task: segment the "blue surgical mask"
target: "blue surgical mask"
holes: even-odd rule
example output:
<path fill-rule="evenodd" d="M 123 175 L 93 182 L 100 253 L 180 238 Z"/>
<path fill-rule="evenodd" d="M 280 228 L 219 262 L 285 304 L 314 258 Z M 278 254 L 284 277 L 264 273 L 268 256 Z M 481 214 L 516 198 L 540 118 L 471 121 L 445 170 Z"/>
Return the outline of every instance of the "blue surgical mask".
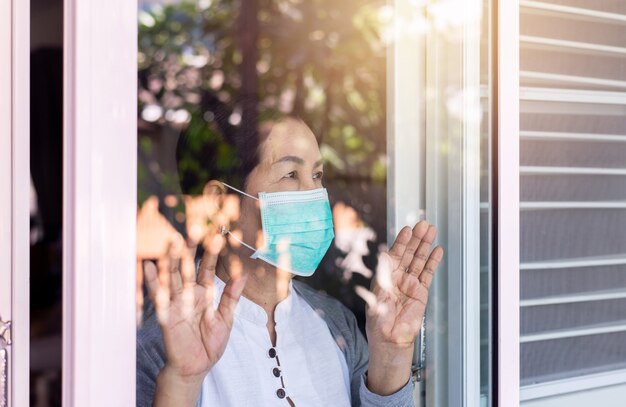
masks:
<path fill-rule="evenodd" d="M 251 258 L 258 258 L 272 265 L 300 276 L 311 276 L 321 261 L 329 247 L 334 237 L 332 215 L 327 192 L 325 188 L 303 191 L 288 191 L 268 193 L 261 192 L 257 198 L 224 183 L 224 185 L 253 199 L 259 199 L 263 232 L 265 243 L 263 247 L 257 249 L 241 241 L 231 234 L 237 241 L 254 251 Z M 231 233 L 223 228 L 222 233 Z"/>

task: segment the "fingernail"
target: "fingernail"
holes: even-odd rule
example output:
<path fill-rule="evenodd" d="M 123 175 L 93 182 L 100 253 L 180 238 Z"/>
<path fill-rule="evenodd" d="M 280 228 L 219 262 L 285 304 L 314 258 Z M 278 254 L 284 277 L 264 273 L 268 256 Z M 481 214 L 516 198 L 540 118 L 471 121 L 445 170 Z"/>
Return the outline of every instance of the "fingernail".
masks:
<path fill-rule="evenodd" d="M 437 251 L 436 255 L 438 259 L 436 260 L 441 260 L 443 256 L 444 252 L 442 248 L 439 246 L 434 250 L 438 250 Z"/>

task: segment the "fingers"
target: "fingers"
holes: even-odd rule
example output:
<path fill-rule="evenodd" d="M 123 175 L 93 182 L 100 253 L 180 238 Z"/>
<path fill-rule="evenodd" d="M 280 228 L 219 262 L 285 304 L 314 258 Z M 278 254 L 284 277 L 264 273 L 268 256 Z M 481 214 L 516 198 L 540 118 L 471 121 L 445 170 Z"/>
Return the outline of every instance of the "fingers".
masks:
<path fill-rule="evenodd" d="M 176 293 L 176 294 L 181 292 L 183 288 L 183 283 L 181 275 L 181 262 L 180 258 L 176 259 L 171 257 L 168 262 L 170 267 L 168 267 L 170 275 L 169 278 L 170 285 L 170 289 L 172 293 Z"/>
<path fill-rule="evenodd" d="M 237 275 L 232 275 L 225 287 L 217 310 L 221 315 L 224 321 L 226 321 L 230 327 L 231 326 L 235 310 L 244 288 L 248 277 L 242 273 L 238 273 Z"/>
<path fill-rule="evenodd" d="M 433 279 L 435 271 L 437 267 L 441 261 L 443 257 L 443 250 L 441 246 L 437 246 L 432 252 L 424 268 L 419 275 L 419 279 L 422 284 L 427 289 L 429 289 Z"/>
<path fill-rule="evenodd" d="M 219 254 L 224 244 L 224 240 L 223 236 L 216 234 L 210 242 L 207 249 L 204 254 L 200 264 L 197 283 L 205 287 L 212 287 L 215 274 L 215 270 Z"/>
<path fill-rule="evenodd" d="M 147 288 L 148 295 L 152 303 L 156 306 L 158 302 L 156 298 L 160 295 L 161 289 L 161 284 L 158 277 L 158 271 L 156 265 L 151 261 L 145 261 L 144 264 L 145 284 Z"/>
<path fill-rule="evenodd" d="M 138 327 L 141 325 L 143 308 L 144 303 L 143 288 L 143 282 L 144 278 L 143 273 L 143 262 L 137 259 L 136 266 L 136 323 Z"/>
<path fill-rule="evenodd" d="M 372 279 L 371 286 L 371 291 L 375 293 L 380 289 L 390 292 L 393 290 L 393 280 L 392 275 L 394 268 L 393 262 L 389 254 L 382 251 L 379 255 L 375 278 Z"/>
<path fill-rule="evenodd" d="M 182 283 L 185 288 L 193 287 L 196 283 L 196 277 L 194 260 L 194 256 L 188 251 L 186 251 L 179 262 L 180 266 L 179 265 L 180 274 L 182 277 Z"/>
<path fill-rule="evenodd" d="M 213 304 L 215 292 L 214 285 L 214 281 L 216 266 L 219 254 L 224 244 L 224 239 L 222 235 L 216 234 L 211 240 L 206 247 L 203 257 L 200 263 L 197 283 L 205 288 L 205 300 L 208 305 L 206 317 L 212 318 L 214 311 Z"/>
<path fill-rule="evenodd" d="M 183 316 L 187 319 L 192 318 L 195 301 L 195 295 L 194 295 L 196 283 L 194 261 L 189 252 L 186 252 L 180 262 L 181 266 L 181 272 L 183 285 L 182 296 L 182 308 Z"/>
<path fill-rule="evenodd" d="M 420 244 L 422 240 L 428 232 L 429 226 L 428 222 L 422 220 L 413 227 L 410 239 L 406 245 L 406 247 L 402 255 L 402 258 L 400 262 L 400 268 L 403 270 L 407 270 L 409 266 L 413 259 L 414 255 Z"/>
<path fill-rule="evenodd" d="M 157 265 L 152 261 L 145 261 L 144 266 L 145 284 L 148 291 L 148 295 L 156 310 L 157 318 L 161 324 L 165 324 L 167 321 L 169 316 L 170 294 L 170 272 L 162 266 L 160 272 L 157 268 Z M 160 261 L 159 266 L 166 262 Z"/>
<path fill-rule="evenodd" d="M 409 266 L 409 272 L 417 276 L 421 273 L 428 259 L 431 248 L 436 236 L 436 227 L 430 224 L 426 232 L 426 233 L 421 240 L 417 249 Z"/>
<path fill-rule="evenodd" d="M 401 258 L 411 237 L 411 230 L 407 225 L 400 230 L 396 239 L 389 252 L 390 255 L 397 258 Z"/>

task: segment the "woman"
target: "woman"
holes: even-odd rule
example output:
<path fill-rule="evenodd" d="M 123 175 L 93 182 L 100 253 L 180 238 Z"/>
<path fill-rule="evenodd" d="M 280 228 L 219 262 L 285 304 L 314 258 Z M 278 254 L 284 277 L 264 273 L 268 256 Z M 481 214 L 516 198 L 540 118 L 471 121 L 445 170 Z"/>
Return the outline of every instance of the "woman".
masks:
<path fill-rule="evenodd" d="M 363 295 L 367 299 L 366 342 L 358 329 L 354 316 L 338 302 L 292 279 L 292 275 L 311 275 L 333 238 L 332 219 L 326 193 L 322 186 L 323 167 L 317 139 L 301 120 L 286 118 L 274 124 L 261 144 L 241 191 L 223 184 L 241 195 L 239 227 L 241 234 L 230 233 L 228 225 L 220 225 L 222 234 L 216 234 L 204 255 L 196 275 L 191 267 L 174 269 L 169 276 L 169 284 L 160 283 L 154 264 L 145 264 L 145 279 L 150 298 L 157 311 L 138 332 L 137 367 L 137 404 L 161 406 L 398 406 L 412 405 L 411 367 L 415 338 L 420 329 L 434 272 L 443 255 L 441 247 L 430 250 L 436 234 L 435 228 L 424 221 L 400 231 L 389 253 L 383 254 L 371 292 Z M 228 245 L 222 235 L 228 236 Z"/>

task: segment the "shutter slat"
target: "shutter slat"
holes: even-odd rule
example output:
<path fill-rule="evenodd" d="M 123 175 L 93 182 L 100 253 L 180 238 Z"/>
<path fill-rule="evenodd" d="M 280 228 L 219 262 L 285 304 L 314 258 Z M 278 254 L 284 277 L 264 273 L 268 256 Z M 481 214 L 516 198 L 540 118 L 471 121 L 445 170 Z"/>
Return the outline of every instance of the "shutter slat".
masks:
<path fill-rule="evenodd" d="M 556 330 L 534 334 L 522 335 L 520 339 L 520 343 L 526 343 L 561 339 L 578 337 L 622 332 L 626 332 L 626 320 L 619 324 L 605 324 L 573 329 Z"/>
<path fill-rule="evenodd" d="M 586 293 L 567 295 L 554 296 L 522 300 L 519 305 L 522 307 L 527 307 L 551 305 L 556 305 L 574 303 L 598 301 L 604 301 L 618 299 L 626 299 L 626 290 L 619 290 L 599 291 Z M 624 259 L 625 265 L 626 263 L 626 259 Z"/>
<path fill-rule="evenodd" d="M 593 141 L 616 142 L 626 142 L 626 135 L 606 134 L 580 133 L 554 132 L 542 131 L 521 131 L 519 136 L 523 139 L 560 140 L 570 140 Z"/>
<path fill-rule="evenodd" d="M 573 17 L 580 19 L 605 23 L 611 23 L 626 24 L 626 15 L 581 8 L 561 5 L 537 1 L 520 0 L 520 7 L 534 11 L 541 11 L 548 15 L 555 15 L 566 18 Z"/>

